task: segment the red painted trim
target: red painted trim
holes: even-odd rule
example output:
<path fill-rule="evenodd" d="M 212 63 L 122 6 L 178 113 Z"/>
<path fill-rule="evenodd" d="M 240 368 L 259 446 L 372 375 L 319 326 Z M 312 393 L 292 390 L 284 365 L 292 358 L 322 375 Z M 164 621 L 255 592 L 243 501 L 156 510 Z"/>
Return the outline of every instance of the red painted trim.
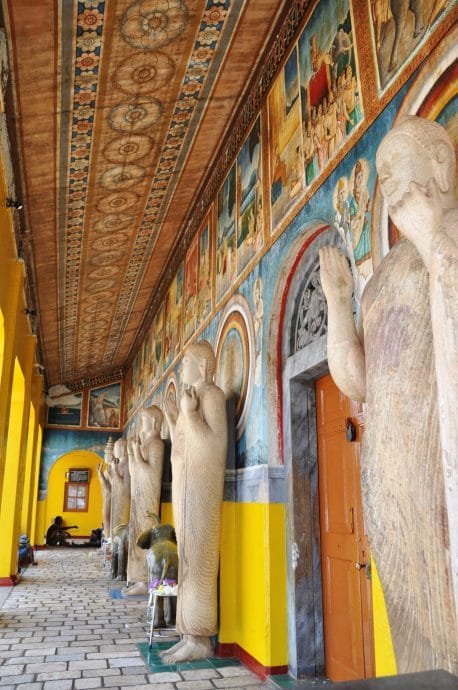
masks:
<path fill-rule="evenodd" d="M 21 579 L 20 575 L 18 574 L 14 574 L 9 577 L 4 577 L 0 578 L 0 587 L 9 587 L 14 586 L 20 583 Z"/>
<path fill-rule="evenodd" d="M 224 658 L 230 657 L 234 657 L 240 660 L 247 668 L 255 673 L 259 677 L 264 680 L 271 675 L 275 675 L 286 674 L 288 671 L 288 666 L 264 666 L 236 643 L 218 643 L 217 648 L 217 655 Z"/>
<path fill-rule="evenodd" d="M 282 353 L 283 327 L 284 315 L 290 286 L 298 265 L 308 247 L 322 232 L 332 228 L 328 225 L 324 225 L 314 232 L 305 242 L 299 250 L 288 275 L 286 281 L 282 296 L 280 311 L 278 335 L 277 340 L 277 360 L 276 364 L 277 368 L 276 376 L 277 394 L 278 403 L 277 408 L 278 449 L 279 453 L 279 464 L 284 465 L 283 450 L 283 411 L 282 388 Z"/>

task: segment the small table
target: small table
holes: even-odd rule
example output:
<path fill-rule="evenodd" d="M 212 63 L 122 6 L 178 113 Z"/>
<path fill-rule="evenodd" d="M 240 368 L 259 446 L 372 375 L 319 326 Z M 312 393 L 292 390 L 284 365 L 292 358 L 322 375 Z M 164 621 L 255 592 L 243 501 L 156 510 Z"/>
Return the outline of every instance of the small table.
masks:
<path fill-rule="evenodd" d="M 102 542 L 102 563 L 104 568 L 110 563 L 111 559 L 111 539 L 107 540 L 108 539 L 104 539 Z"/>
<path fill-rule="evenodd" d="M 176 593 L 174 594 L 166 593 L 156 589 L 151 589 L 147 606 L 147 622 L 149 626 L 149 631 L 148 635 L 149 641 L 149 648 L 151 648 L 153 637 L 177 637 L 176 628 L 156 628 L 157 632 L 155 635 L 154 630 L 154 623 L 158 597 L 159 598 L 176 598 Z"/>

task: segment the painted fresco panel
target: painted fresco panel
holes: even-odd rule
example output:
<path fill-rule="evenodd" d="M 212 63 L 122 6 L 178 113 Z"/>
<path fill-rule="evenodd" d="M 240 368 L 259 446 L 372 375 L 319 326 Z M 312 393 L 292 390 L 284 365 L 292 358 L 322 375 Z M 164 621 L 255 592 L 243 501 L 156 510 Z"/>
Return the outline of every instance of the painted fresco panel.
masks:
<path fill-rule="evenodd" d="M 236 166 L 234 165 L 228 174 L 218 194 L 217 205 L 217 231 L 216 254 L 216 298 L 218 302 L 229 289 L 236 277 L 236 233 L 235 229 L 236 221 Z"/>
<path fill-rule="evenodd" d="M 151 360 L 151 365 L 152 385 L 154 386 L 158 381 L 163 372 L 163 337 L 164 331 L 163 326 L 164 310 L 162 304 L 153 321 L 151 341 L 151 352 L 150 356 Z"/>
<path fill-rule="evenodd" d="M 100 428 L 119 428 L 120 420 L 121 383 L 117 383 L 110 385 L 96 388 L 91 390 L 89 395 L 88 418 L 88 426 Z"/>
<path fill-rule="evenodd" d="M 236 297 L 243 297 L 248 303 L 253 320 L 255 364 L 240 365 L 244 339 L 231 318 L 226 324 L 224 310 L 215 309 L 200 337 L 208 339 L 213 345 L 218 358 L 217 379 L 225 387 L 229 384 L 236 400 L 240 400 L 246 373 L 253 376 L 253 394 L 245 428 L 236 444 L 237 468 L 248 467 L 269 462 L 274 465 L 281 461 L 278 455 L 278 426 L 282 424 L 275 416 L 272 389 L 276 385 L 270 374 L 275 371 L 277 351 L 274 343 L 269 341 L 272 319 L 280 313 L 282 295 L 278 289 L 280 277 L 292 260 L 292 249 L 305 241 L 309 233 L 321 226 L 334 227 L 346 243 L 355 282 L 356 302 L 373 269 L 374 253 L 374 238 L 380 235 L 380 224 L 375 216 L 374 199 L 376 184 L 375 156 L 379 143 L 391 127 L 412 84 L 412 79 L 393 99 L 322 184 L 317 191 L 291 220 L 285 231 L 279 236 L 237 289 L 225 307 Z M 352 45 L 350 50 L 337 55 L 336 82 L 341 74 L 340 86 L 345 85 L 347 67 L 351 65 L 351 77 L 356 79 L 355 105 L 359 89 L 359 83 L 354 42 L 348 11 L 349 3 L 342 1 L 323 4 L 329 15 L 323 23 L 328 27 L 325 37 L 319 34 L 314 38 L 318 52 L 332 46 L 339 31 L 346 33 Z M 308 60 L 311 66 L 310 41 L 315 19 L 316 7 L 302 36 L 297 53 L 300 94 L 300 118 L 311 113 L 310 86 L 307 79 L 306 62 L 302 58 L 308 45 Z M 279 94 L 269 93 L 269 110 L 272 98 L 279 97 L 283 105 L 282 118 L 287 123 L 295 108 L 294 96 L 295 84 L 294 68 L 289 65 L 287 78 L 282 74 L 278 81 L 283 92 Z M 222 268 L 221 253 L 223 231 L 227 229 L 225 206 L 229 202 L 231 183 L 226 180 L 219 194 L 217 212 L 218 226 L 215 231 L 218 272 Z M 437 118 L 449 129 L 456 127 L 456 103 L 445 104 Z M 354 133 L 362 115 L 356 107 L 355 118 L 345 119 L 345 137 Z M 219 299 L 233 289 L 233 281 L 223 284 L 221 277 L 215 276 Z M 236 198 L 236 216 L 238 222 L 242 198 Z M 440 74 L 436 62 L 426 66 L 433 73 Z M 335 60 L 329 65 L 331 84 Z M 261 409 L 270 410 L 273 414 L 258 415 Z M 164 390 L 166 382 L 162 382 L 154 393 Z M 346 40 L 342 33 L 339 40 L 345 46 Z M 241 149 L 236 164 L 241 167 Z M 179 372 L 177 363 L 172 372 Z M 334 7 L 338 13 L 334 19 Z M 270 125 L 271 112 L 267 118 Z"/>
<path fill-rule="evenodd" d="M 197 305 L 198 283 L 198 276 L 199 260 L 198 256 L 199 244 L 199 239 L 197 236 L 188 250 L 185 262 L 185 287 L 184 310 L 184 338 L 186 342 L 192 336 L 196 329 L 197 325 Z"/>
<path fill-rule="evenodd" d="M 48 406 L 48 412 L 47 421 L 48 425 L 61 425 L 78 427 L 81 426 L 82 393 L 75 393 L 70 395 L 66 395 L 61 404 L 57 398 L 54 405 Z"/>
<path fill-rule="evenodd" d="M 127 373 L 124 383 L 125 398 L 125 406 L 127 417 L 130 416 L 134 408 L 134 397 L 133 392 L 132 377 L 133 371 L 131 367 Z"/>
<path fill-rule="evenodd" d="M 144 385 L 142 377 L 142 357 L 143 353 L 141 348 L 135 358 L 133 363 L 132 370 L 132 399 L 134 408 L 138 403 L 138 402 L 142 397 L 144 393 Z"/>
<path fill-rule="evenodd" d="M 175 358 L 181 349 L 182 337 L 182 318 L 184 265 L 182 265 L 179 269 L 170 287 L 166 297 L 164 308 L 164 367 L 167 368 Z"/>
<path fill-rule="evenodd" d="M 238 208 L 237 241 L 237 272 L 240 273 L 261 248 L 263 243 L 263 205 L 262 182 L 261 147 L 261 135 L 260 118 L 258 118 L 250 132 L 237 158 L 237 186 Z"/>
<path fill-rule="evenodd" d="M 284 67 L 275 81 L 268 98 L 270 165 L 270 196 L 272 223 L 272 230 L 278 225 L 291 207 L 299 193 L 305 188 L 305 179 L 303 165 L 303 156 L 301 130 L 300 100 L 298 70 L 298 50 L 295 46 Z"/>
<path fill-rule="evenodd" d="M 349 0 L 336 0 L 332 2 L 321 2 L 314 11 L 298 42 L 300 75 L 301 110 L 306 186 L 310 185 L 323 170 L 362 119 L 361 90 L 356 55 Z"/>
<path fill-rule="evenodd" d="M 389 86 L 408 64 L 431 34 L 457 3 L 450 0 L 425 0 L 413 3 L 403 2 L 395 2 L 388 0 L 368 0 L 371 14 L 372 43 L 376 61 L 380 95 Z"/>
<path fill-rule="evenodd" d="M 196 304 L 196 328 L 198 328 L 211 312 L 211 243 L 210 223 L 208 219 L 199 234 L 199 259 L 198 282 L 198 290 Z"/>
<path fill-rule="evenodd" d="M 362 157 L 357 160 L 348 177 L 344 175 L 340 177 L 334 189 L 333 195 L 334 217 L 334 226 L 344 240 L 350 262 L 355 288 L 355 298 L 358 308 L 364 287 L 373 271 L 373 266 L 371 248 L 371 218 L 372 198 L 368 190 L 369 172 L 369 162 Z"/>

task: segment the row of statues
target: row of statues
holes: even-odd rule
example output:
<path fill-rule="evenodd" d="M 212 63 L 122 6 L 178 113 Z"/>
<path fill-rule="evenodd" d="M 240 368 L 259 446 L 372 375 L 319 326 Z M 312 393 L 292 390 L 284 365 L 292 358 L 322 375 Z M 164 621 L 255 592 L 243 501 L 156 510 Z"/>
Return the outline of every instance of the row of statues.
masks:
<path fill-rule="evenodd" d="M 320 251 L 321 282 L 328 304 L 328 363 L 336 384 L 350 398 L 366 402 L 362 460 L 362 480 L 365 523 L 385 595 L 399 672 L 441 667 L 458 671 L 457 601 L 458 597 L 457 417 L 458 211 L 455 195 L 455 151 L 442 126 L 410 116 L 393 129 L 380 144 L 376 161 L 380 186 L 391 218 L 403 236 L 378 266 L 362 295 L 359 331 L 353 315 L 353 280 L 348 261 L 334 246 Z M 222 499 L 227 448 L 227 420 L 224 393 L 214 384 L 215 356 L 209 343 L 201 340 L 185 349 L 182 371 L 183 392 L 179 407 L 167 400 L 163 408 L 172 439 L 172 497 L 179 561 L 177 628 L 183 639 L 163 656 L 168 664 L 207 656 L 212 652 L 211 637 L 217 630 L 217 580 Z M 159 514 L 163 457 L 162 412 L 154 406 L 143 410 L 141 430 L 136 438 L 120 439 L 113 445 L 109 474 L 100 472 L 104 495 L 104 527 L 117 546 L 118 562 L 124 563 L 128 536 L 127 577 L 131 593 L 146 591 L 146 560 L 135 540 L 146 527 L 146 513 Z"/>
<path fill-rule="evenodd" d="M 179 574 L 177 593 L 176 626 L 181 638 L 179 643 L 164 653 L 165 662 L 171 663 L 208 657 L 212 652 L 211 637 L 217 633 L 217 582 L 219 559 L 220 532 L 228 433 L 225 395 L 214 383 L 216 361 L 212 347 L 206 340 L 189 345 L 184 354 L 182 364 L 183 393 L 178 407 L 169 399 L 163 406 L 171 437 L 172 500 L 178 552 Z M 163 414 L 159 407 L 153 405 L 142 410 L 140 430 L 136 436 L 109 441 L 105 450 L 106 469 L 98 468 L 103 497 L 103 521 L 105 536 L 112 539 L 112 574 L 119 579 L 127 578 L 126 596 L 148 592 L 147 560 L 144 549 L 149 547 L 147 535 L 157 528 L 156 517 L 160 512 L 161 485 L 164 459 L 164 442 L 161 437 Z"/>

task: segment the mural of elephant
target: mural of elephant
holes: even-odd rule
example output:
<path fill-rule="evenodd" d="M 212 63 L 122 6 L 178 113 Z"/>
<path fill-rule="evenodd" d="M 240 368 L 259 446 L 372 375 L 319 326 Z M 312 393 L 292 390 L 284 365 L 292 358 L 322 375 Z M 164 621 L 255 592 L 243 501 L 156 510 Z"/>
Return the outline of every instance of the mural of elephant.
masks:
<path fill-rule="evenodd" d="M 112 579 L 121 580 L 126 580 L 127 576 L 127 561 L 128 553 L 129 525 L 127 524 L 120 524 L 113 529 L 112 538 L 111 572 L 112 576 Z"/>
<path fill-rule="evenodd" d="M 389 71 L 393 71 L 397 67 L 398 57 L 398 49 L 401 36 L 405 28 L 406 21 L 409 10 L 413 12 L 415 19 L 414 31 L 413 36 L 415 39 L 424 29 L 424 15 L 423 0 L 390 0 L 390 6 L 394 21 L 395 29 L 394 41 L 392 47 L 389 67 Z"/>

